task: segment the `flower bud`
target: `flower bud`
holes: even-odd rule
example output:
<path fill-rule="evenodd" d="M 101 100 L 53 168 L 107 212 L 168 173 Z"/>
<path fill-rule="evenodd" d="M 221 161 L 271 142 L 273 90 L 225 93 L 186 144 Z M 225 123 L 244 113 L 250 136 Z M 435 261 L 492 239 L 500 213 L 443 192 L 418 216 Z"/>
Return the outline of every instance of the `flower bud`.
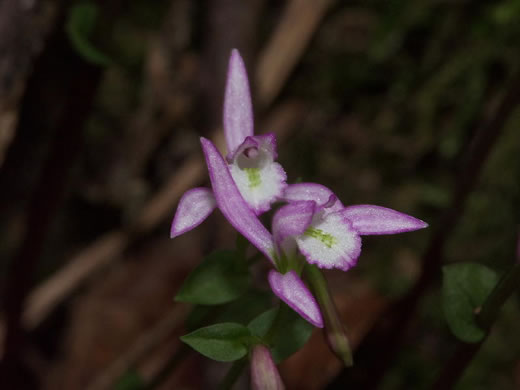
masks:
<path fill-rule="evenodd" d="M 326 340 L 333 353 L 343 362 L 345 366 L 349 367 L 353 365 L 352 353 L 344 327 L 340 319 L 335 305 L 324 277 L 320 270 L 315 266 L 307 266 L 305 269 L 307 278 L 312 288 L 320 307 L 325 324 L 324 332 Z"/>
<path fill-rule="evenodd" d="M 273 361 L 269 348 L 260 344 L 254 347 L 251 356 L 251 374 L 252 390 L 283 390 L 285 389 L 276 366 Z"/>

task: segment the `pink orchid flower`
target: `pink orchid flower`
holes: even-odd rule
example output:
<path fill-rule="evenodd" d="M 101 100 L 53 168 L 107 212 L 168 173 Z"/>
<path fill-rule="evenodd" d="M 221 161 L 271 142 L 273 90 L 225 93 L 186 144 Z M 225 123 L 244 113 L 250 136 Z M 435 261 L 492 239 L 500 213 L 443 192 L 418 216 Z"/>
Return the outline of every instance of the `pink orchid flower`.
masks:
<path fill-rule="evenodd" d="M 428 226 L 424 221 L 381 206 L 363 205 L 344 207 L 331 190 L 319 184 L 309 183 L 287 185 L 285 172 L 276 161 L 275 135 L 253 136 L 253 121 L 248 82 L 243 62 L 237 51 L 233 50 L 230 61 L 224 107 L 224 127 L 229 154 L 226 161 L 211 141 L 201 137 L 201 143 L 209 173 L 212 189 L 198 188 L 187 191 L 180 200 L 171 228 L 171 238 L 175 237 L 197 226 L 217 207 L 236 230 L 240 233 L 271 261 L 275 269 L 270 271 L 268 280 L 272 290 L 279 298 L 313 325 L 323 328 L 323 319 L 317 302 L 299 275 L 302 266 L 298 264 L 298 252 L 302 253 L 308 262 L 322 268 L 338 268 L 345 271 L 355 265 L 361 249 L 361 235 L 376 234 L 392 234 L 416 230 Z M 280 208 L 274 215 L 271 234 L 256 216 L 269 209 L 274 200 L 284 200 L 289 203 Z"/>

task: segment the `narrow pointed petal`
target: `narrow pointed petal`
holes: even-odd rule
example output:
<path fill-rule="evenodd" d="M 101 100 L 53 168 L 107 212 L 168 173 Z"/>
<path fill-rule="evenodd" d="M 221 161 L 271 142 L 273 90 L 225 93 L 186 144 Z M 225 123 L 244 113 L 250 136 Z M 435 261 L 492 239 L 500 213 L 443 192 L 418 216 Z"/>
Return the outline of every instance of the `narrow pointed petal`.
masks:
<path fill-rule="evenodd" d="M 311 224 L 315 209 L 316 203 L 313 201 L 299 201 L 282 206 L 274 215 L 272 226 L 273 235 L 276 243 L 279 244 L 288 237 L 294 237 L 303 234 L 310 224 Z"/>
<path fill-rule="evenodd" d="M 274 242 L 270 233 L 262 224 L 244 200 L 239 191 L 231 175 L 227 164 L 213 143 L 205 138 L 201 138 L 201 142 L 206 161 L 213 190 L 217 205 L 226 218 L 231 224 L 235 228 L 267 257 L 274 263 L 273 257 L 275 252 Z"/>
<path fill-rule="evenodd" d="M 242 58 L 237 50 L 233 49 L 230 57 L 227 78 L 224 101 L 224 109 L 223 118 L 225 135 L 228 151 L 228 153 L 233 153 L 236 148 L 244 141 L 247 136 L 252 136 L 254 132 L 254 127 L 253 112 L 248 79 L 246 69 Z"/>
<path fill-rule="evenodd" d="M 357 231 L 353 229 L 350 221 L 339 212 L 335 212 L 322 216 L 316 216 L 313 222 L 302 235 L 298 236 L 296 240 L 298 247 L 309 263 L 318 265 L 318 267 L 327 269 L 336 268 L 346 271 L 355 265 L 361 250 L 361 240 Z"/>
<path fill-rule="evenodd" d="M 195 188 L 190 190 L 189 190 L 181 197 L 171 226 L 170 237 L 173 238 L 178 236 L 196 227 L 206 219 L 216 207 L 216 202 L 211 190 L 207 188 Z"/>
<path fill-rule="evenodd" d="M 244 199 L 254 211 L 258 215 L 270 209 L 272 203 L 281 197 L 286 186 L 286 174 L 282 167 L 278 163 L 274 162 L 276 155 L 276 143 L 274 134 L 267 134 L 260 136 L 247 137 L 243 143 L 237 148 L 237 152 L 232 156 L 232 162 L 230 165 L 230 170 L 233 178 L 238 188 Z"/>
<path fill-rule="evenodd" d="M 269 283 L 273 292 L 283 301 L 305 319 L 316 327 L 323 328 L 323 319 L 318 305 L 312 294 L 295 271 L 290 271 L 285 274 L 282 274 L 274 270 L 270 270 L 268 277 Z"/>
<path fill-rule="evenodd" d="M 372 205 L 356 205 L 347 207 L 341 212 L 343 216 L 350 220 L 354 229 L 361 235 L 374 235 L 393 234 L 407 232 L 424 228 L 429 225 L 423 221 L 413 217 L 388 208 Z"/>
<path fill-rule="evenodd" d="M 251 356 L 251 388 L 254 390 L 284 390 L 285 388 L 281 379 L 279 373 L 269 350 L 266 346 L 259 344 L 254 347 Z"/>
<path fill-rule="evenodd" d="M 331 190 L 322 185 L 314 183 L 298 183 L 296 184 L 288 185 L 284 192 L 284 199 L 290 202 L 296 201 L 309 200 L 315 201 L 319 207 L 327 207 L 329 212 L 333 212 L 341 210 L 344 207 Z"/>

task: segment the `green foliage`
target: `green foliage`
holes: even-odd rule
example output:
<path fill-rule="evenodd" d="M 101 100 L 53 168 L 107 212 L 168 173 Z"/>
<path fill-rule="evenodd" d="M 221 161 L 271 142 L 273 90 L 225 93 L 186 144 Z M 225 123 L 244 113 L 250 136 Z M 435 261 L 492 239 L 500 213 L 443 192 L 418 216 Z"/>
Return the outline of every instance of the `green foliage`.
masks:
<path fill-rule="evenodd" d="M 144 390 L 146 387 L 144 382 L 139 373 L 133 370 L 129 370 L 116 382 L 114 386 L 114 390 Z"/>
<path fill-rule="evenodd" d="M 279 309 L 272 309 L 263 313 L 253 320 L 248 326 L 252 333 L 256 336 L 263 339 L 266 344 L 272 345 L 272 355 L 275 362 L 279 363 L 292 355 L 305 345 L 312 333 L 314 327 L 295 312 L 282 303 Z M 274 333 L 269 333 L 274 324 L 275 328 Z"/>
<path fill-rule="evenodd" d="M 186 321 L 186 328 L 190 331 L 194 330 L 200 327 L 206 326 L 216 322 L 234 322 L 246 325 L 260 313 L 266 310 L 272 306 L 272 294 L 264 291 L 251 290 L 235 300 L 226 304 L 218 305 L 196 305 L 189 315 Z"/>
<path fill-rule="evenodd" d="M 205 259 L 186 279 L 175 299 L 182 302 L 187 302 L 206 305 L 214 305 L 226 303 L 236 299 L 242 295 L 247 289 L 250 284 L 250 280 L 245 259 L 240 259 L 236 252 L 227 250 L 216 251 L 209 255 Z"/>
<path fill-rule="evenodd" d="M 92 45 L 89 39 L 91 36 L 98 18 L 98 8 L 96 4 L 89 2 L 82 2 L 71 7 L 68 16 L 65 28 L 70 42 L 79 55 L 88 62 L 97 65 L 106 66 L 111 62 L 108 57 Z"/>
<path fill-rule="evenodd" d="M 451 330 L 456 337 L 465 342 L 472 343 L 478 342 L 482 340 L 486 333 L 477 323 L 476 318 L 476 312 L 482 305 L 498 281 L 498 277 L 494 271 L 483 265 L 472 263 L 450 265 L 443 268 L 443 305 L 446 319 Z"/>
<path fill-rule="evenodd" d="M 180 338 L 181 340 L 203 355 L 214 360 L 224 362 L 228 362 L 237 360 L 245 356 L 248 352 L 248 348 L 255 339 L 248 328 L 238 323 L 221 323 L 198 329 Z"/>

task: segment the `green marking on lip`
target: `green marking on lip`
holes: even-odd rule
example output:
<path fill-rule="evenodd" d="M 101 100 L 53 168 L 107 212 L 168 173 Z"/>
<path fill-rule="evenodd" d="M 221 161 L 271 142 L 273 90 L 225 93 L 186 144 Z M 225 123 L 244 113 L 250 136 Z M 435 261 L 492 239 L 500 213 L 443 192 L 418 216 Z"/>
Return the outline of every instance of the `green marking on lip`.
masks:
<path fill-rule="evenodd" d="M 247 175 L 249 183 L 249 188 L 255 188 L 261 185 L 260 169 L 258 168 L 244 168 L 245 171 Z"/>
<path fill-rule="evenodd" d="M 330 234 L 324 232 L 320 229 L 309 227 L 304 233 L 306 236 L 318 239 L 320 241 L 325 244 L 328 248 L 333 248 L 331 247 L 337 243 L 337 242 L 336 238 Z"/>

